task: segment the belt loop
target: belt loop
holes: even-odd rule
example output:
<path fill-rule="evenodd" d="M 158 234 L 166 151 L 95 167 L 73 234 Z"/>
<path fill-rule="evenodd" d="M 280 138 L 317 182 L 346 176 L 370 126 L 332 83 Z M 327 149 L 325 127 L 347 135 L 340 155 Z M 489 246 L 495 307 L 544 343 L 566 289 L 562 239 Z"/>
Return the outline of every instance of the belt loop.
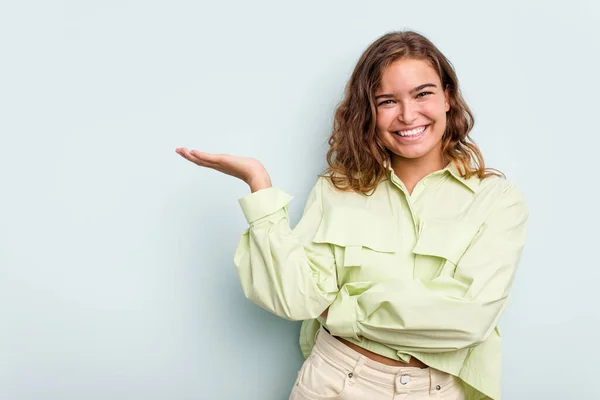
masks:
<path fill-rule="evenodd" d="M 435 394 L 436 392 L 434 389 L 434 384 L 432 374 L 432 368 L 430 367 L 428 368 L 429 382 L 429 391 L 430 395 Z"/>
<path fill-rule="evenodd" d="M 313 338 L 315 345 L 316 343 L 316 341 L 319 334 L 322 328 L 321 326 L 319 329 L 317 329 L 316 333 L 315 331 L 314 340 Z"/>
<path fill-rule="evenodd" d="M 365 363 L 366 357 L 363 355 L 359 355 L 358 359 L 356 363 L 352 372 L 348 374 L 349 379 L 348 384 L 353 385 L 355 381 L 355 380 L 359 375 Z"/>

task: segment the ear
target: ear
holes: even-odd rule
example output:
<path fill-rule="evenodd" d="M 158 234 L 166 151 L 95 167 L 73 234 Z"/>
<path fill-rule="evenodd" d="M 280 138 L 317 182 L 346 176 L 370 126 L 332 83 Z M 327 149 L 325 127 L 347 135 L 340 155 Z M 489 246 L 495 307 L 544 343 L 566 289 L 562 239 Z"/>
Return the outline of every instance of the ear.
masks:
<path fill-rule="evenodd" d="M 447 84 L 445 90 L 444 88 L 445 106 L 445 110 L 447 113 L 450 109 L 450 105 L 449 94 L 448 86 Z"/>

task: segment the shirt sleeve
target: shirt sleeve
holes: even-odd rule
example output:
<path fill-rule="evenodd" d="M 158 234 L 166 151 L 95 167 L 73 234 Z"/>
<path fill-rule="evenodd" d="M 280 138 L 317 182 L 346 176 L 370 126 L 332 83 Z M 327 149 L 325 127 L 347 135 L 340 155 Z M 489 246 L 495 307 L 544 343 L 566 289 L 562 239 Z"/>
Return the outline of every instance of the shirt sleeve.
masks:
<path fill-rule="evenodd" d="M 332 334 L 359 340 L 361 336 L 378 342 L 400 346 L 406 351 L 435 352 L 451 351 L 476 345 L 485 340 L 495 328 L 504 308 L 525 241 L 528 212 L 522 196 L 516 186 L 508 185 L 457 265 L 454 275 L 427 282 L 418 280 L 392 280 L 376 283 L 349 283 L 344 285 L 329 309 L 326 324 Z"/>
<path fill-rule="evenodd" d="M 322 177 L 311 191 L 301 219 L 293 230 L 290 227 L 287 206 L 292 197 L 277 188 L 264 189 L 240 199 L 240 205 L 250 226 L 242 235 L 235 253 L 234 260 L 244 293 L 247 298 L 261 307 L 274 314 L 289 320 L 300 320 L 316 318 L 330 305 L 338 291 L 334 256 L 332 247 L 328 244 L 314 243 L 312 240 L 322 218 Z"/>

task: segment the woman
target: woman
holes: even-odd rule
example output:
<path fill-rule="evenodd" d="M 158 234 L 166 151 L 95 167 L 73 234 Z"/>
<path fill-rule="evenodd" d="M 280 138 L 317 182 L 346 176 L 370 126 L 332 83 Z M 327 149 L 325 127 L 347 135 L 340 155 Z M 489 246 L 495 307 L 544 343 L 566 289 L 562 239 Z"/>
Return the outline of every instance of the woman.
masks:
<path fill-rule="evenodd" d="M 451 64 L 429 40 L 413 31 L 388 33 L 374 42 L 362 55 L 349 81 L 344 99 L 337 109 L 327 157 L 329 168 L 318 180 L 309 197 L 302 219 L 291 231 L 286 209 L 291 196 L 272 186 L 268 174 L 258 160 L 228 155 L 213 155 L 181 148 L 176 151 L 190 161 L 237 177 L 249 184 L 252 194 L 239 200 L 250 227 L 242 236 L 234 258 L 246 297 L 279 317 L 303 321 L 300 341 L 306 359 L 289 399 L 499 399 L 501 339 L 496 325 L 503 311 L 525 239 L 527 209 L 519 190 L 498 173 L 486 169 L 479 149 L 469 138 L 474 119 L 460 92 L 458 80 Z"/>

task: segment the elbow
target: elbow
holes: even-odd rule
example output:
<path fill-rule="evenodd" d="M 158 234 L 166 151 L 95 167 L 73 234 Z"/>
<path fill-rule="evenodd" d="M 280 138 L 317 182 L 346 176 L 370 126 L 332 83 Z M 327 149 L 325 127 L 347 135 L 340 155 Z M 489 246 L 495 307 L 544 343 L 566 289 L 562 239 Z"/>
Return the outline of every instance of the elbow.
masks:
<path fill-rule="evenodd" d="M 471 330 L 473 331 L 466 332 L 464 339 L 464 348 L 474 347 L 484 342 L 486 338 L 484 334 L 482 334 L 482 332 L 478 330 Z"/>
<path fill-rule="evenodd" d="M 244 289 L 244 294 L 246 298 L 260 307 L 273 314 L 286 320 L 293 321 L 299 321 L 318 318 L 328 305 L 323 302 L 301 296 L 288 296 L 284 297 L 274 293 L 267 293 L 263 291 L 258 291 L 253 288 Z"/>
<path fill-rule="evenodd" d="M 470 326 L 463 330 L 463 336 L 462 340 L 463 344 L 462 348 L 474 347 L 486 341 L 495 328 L 495 326 L 490 327 L 486 326 L 476 325 L 475 324 Z"/>
<path fill-rule="evenodd" d="M 477 312 L 471 314 L 470 322 L 466 324 L 463 328 L 465 347 L 473 347 L 479 345 L 487 340 L 496 328 L 500 316 L 506 304 L 504 298 L 493 303 L 477 303 Z"/>
<path fill-rule="evenodd" d="M 300 321 L 314 319 L 318 318 L 324 311 L 327 307 L 327 305 L 323 305 L 319 302 L 310 302 L 307 298 L 303 301 L 292 304 L 284 304 L 277 310 L 273 313 L 289 321 Z"/>

